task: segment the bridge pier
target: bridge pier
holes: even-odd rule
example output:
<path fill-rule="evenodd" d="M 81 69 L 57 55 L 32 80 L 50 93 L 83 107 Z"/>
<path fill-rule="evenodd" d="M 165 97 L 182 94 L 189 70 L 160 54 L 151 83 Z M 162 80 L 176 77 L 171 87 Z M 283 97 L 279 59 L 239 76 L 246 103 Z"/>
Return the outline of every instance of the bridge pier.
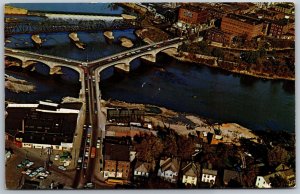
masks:
<path fill-rule="evenodd" d="M 61 72 L 61 67 L 52 67 L 51 69 L 50 67 L 50 70 L 49 74 L 52 75 L 56 74 L 59 75 L 63 74 L 62 70 Z"/>
<path fill-rule="evenodd" d="M 128 73 L 130 70 L 130 65 L 126 63 L 122 63 L 122 64 L 115 65 L 114 68 L 118 71 L 120 71 Z"/>
<path fill-rule="evenodd" d="M 156 55 L 145 55 L 147 56 L 142 56 L 141 58 L 147 61 L 154 63 L 156 62 Z"/>

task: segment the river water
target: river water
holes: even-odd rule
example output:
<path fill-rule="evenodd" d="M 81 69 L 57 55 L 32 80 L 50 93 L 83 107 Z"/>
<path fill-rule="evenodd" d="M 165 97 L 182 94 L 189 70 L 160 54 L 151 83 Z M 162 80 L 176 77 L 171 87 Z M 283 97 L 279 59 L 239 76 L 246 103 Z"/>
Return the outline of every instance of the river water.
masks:
<path fill-rule="evenodd" d="M 113 74 L 113 68 L 107 69 L 101 73 L 101 79 L 100 88 L 104 99 L 115 99 L 129 102 L 153 104 L 166 107 L 177 111 L 191 113 L 218 121 L 239 123 L 251 129 L 258 130 L 271 129 L 295 132 L 295 95 L 294 82 L 284 81 L 272 81 L 233 74 L 196 64 L 179 62 L 163 54 L 159 54 L 155 64 L 149 64 L 137 59 L 132 62 L 133 71 L 126 75 Z M 33 47 L 29 35 L 17 35 L 10 38 L 11 42 L 5 45 L 9 47 L 31 50 L 37 52 L 87 61 L 125 50 L 127 49 L 120 46 L 119 37 L 125 36 L 133 40 L 136 47 L 144 44 L 134 34 L 133 29 L 114 31 L 116 38 L 112 43 L 108 43 L 101 32 L 90 33 L 80 32 L 78 34 L 81 40 L 87 44 L 87 50 L 79 50 L 69 41 L 67 33 L 44 34 L 39 35 L 45 40 L 42 48 L 38 50 Z M 31 73 L 14 67 L 5 72 L 19 78 L 28 80 L 37 86 L 36 93 L 28 94 L 16 94 L 6 90 L 6 100 L 22 102 L 35 102 L 39 100 L 48 99 L 58 102 L 65 96 L 77 97 L 80 87 L 77 74 L 70 69 L 63 69 L 64 75 L 60 77 L 47 76 L 48 68 L 41 64 L 36 66 L 37 73 Z M 104 13 L 111 8 L 104 4 L 101 9 Z M 91 6 L 86 10 L 100 10 Z M 122 8 L 118 8 L 116 14 L 122 13 Z"/>

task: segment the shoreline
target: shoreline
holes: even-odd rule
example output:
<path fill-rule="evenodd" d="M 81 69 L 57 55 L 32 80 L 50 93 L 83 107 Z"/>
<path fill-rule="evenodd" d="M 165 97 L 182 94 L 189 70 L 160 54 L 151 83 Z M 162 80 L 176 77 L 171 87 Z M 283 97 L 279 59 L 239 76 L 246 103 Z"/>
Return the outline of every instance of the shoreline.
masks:
<path fill-rule="evenodd" d="M 168 50 L 162 51 L 162 52 L 175 59 L 179 61 L 184 62 L 194 63 L 198 65 L 204 65 L 210 67 L 219 69 L 235 74 L 245 75 L 257 78 L 263 79 L 274 80 L 278 80 L 295 81 L 295 78 L 280 77 L 276 76 L 271 77 L 266 75 L 260 75 L 255 73 L 247 72 L 249 71 L 232 70 L 228 69 L 218 66 L 218 59 L 215 57 L 203 55 L 203 57 L 197 59 L 206 60 L 208 59 L 206 58 L 211 58 L 208 60 L 214 60 L 217 64 L 217 65 L 212 65 L 206 62 L 194 60 L 186 57 L 181 57 L 176 55 L 180 55 L 180 53 L 174 49 L 173 50 L 169 49 Z M 134 33 L 146 43 L 149 44 L 156 42 L 149 38 L 149 36 L 143 34 L 143 33 L 148 31 L 147 27 L 139 30 L 134 31 L 136 32 Z M 229 63 L 233 63 L 235 62 L 227 61 L 223 61 Z M 186 55 L 188 55 L 192 53 L 186 53 Z M 197 55 L 198 54 L 191 54 L 193 55 Z"/>
<path fill-rule="evenodd" d="M 221 130 L 222 134 L 222 140 L 214 139 L 219 143 L 227 143 L 231 144 L 240 145 L 239 139 L 242 137 L 250 140 L 258 144 L 260 137 L 255 134 L 255 130 L 252 130 L 241 125 L 237 123 L 218 123 L 214 121 L 213 122 L 209 121 L 211 119 L 201 117 L 201 116 L 190 113 L 178 112 L 164 107 L 148 104 L 129 103 L 127 102 L 116 100 L 109 100 L 102 100 L 102 102 L 106 108 L 116 107 L 123 108 L 134 108 L 145 111 L 145 121 L 151 122 L 155 127 L 161 128 L 168 127 L 173 130 L 179 135 L 187 136 L 192 135 L 204 138 L 206 133 L 214 133 L 214 130 L 217 129 Z M 152 113 L 153 109 L 159 110 L 159 112 L 153 112 Z"/>

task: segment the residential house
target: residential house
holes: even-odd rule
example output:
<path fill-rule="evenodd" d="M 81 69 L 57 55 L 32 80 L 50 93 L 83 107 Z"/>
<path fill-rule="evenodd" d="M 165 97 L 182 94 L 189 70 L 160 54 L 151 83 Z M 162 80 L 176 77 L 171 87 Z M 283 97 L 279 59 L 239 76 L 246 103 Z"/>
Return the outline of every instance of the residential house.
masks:
<path fill-rule="evenodd" d="M 145 162 L 137 161 L 137 162 L 134 169 L 134 177 L 135 179 L 142 178 L 148 178 L 151 172 L 154 170 L 155 164 Z"/>
<path fill-rule="evenodd" d="M 270 178 L 277 176 L 280 176 L 287 181 L 289 187 L 294 187 L 295 185 L 295 174 L 292 169 L 289 169 L 287 170 L 275 172 L 271 174 L 264 176 L 257 176 L 256 182 L 255 185 L 258 188 L 272 188 L 272 187 L 271 183 Z"/>
<path fill-rule="evenodd" d="M 202 176 L 201 181 L 205 183 L 208 183 L 215 184 L 217 175 L 217 170 L 205 169 L 203 169 L 202 172 Z"/>
<path fill-rule="evenodd" d="M 105 142 L 104 149 L 104 178 L 117 178 L 126 180 L 129 178 L 130 170 L 130 162 L 129 149 L 128 145 L 122 145 Z"/>
<path fill-rule="evenodd" d="M 190 163 L 183 164 L 182 172 L 183 176 L 182 179 L 182 183 L 186 185 L 190 184 L 191 185 L 197 186 L 197 184 L 199 179 L 198 179 L 200 175 L 200 165 L 199 163 L 189 162 Z"/>
<path fill-rule="evenodd" d="M 168 181 L 172 183 L 176 183 L 178 179 L 178 175 L 180 168 L 180 159 L 178 158 L 163 158 L 165 159 L 161 159 L 159 164 L 158 177 L 160 177 L 163 179 Z"/>

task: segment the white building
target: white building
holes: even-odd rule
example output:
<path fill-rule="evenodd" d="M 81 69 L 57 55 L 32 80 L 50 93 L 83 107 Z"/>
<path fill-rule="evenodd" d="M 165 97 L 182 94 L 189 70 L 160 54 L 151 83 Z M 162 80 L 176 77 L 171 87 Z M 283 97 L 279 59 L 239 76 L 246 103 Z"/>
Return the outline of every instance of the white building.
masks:
<path fill-rule="evenodd" d="M 160 167 L 158 171 L 158 177 L 160 177 L 163 179 L 172 183 L 176 183 L 178 179 L 178 175 L 180 168 L 180 160 L 176 158 L 167 158 L 165 159 L 161 159 L 160 162 Z"/>
<path fill-rule="evenodd" d="M 217 175 L 217 171 L 216 170 L 204 169 L 202 171 L 202 176 L 201 181 L 207 183 L 215 184 L 216 179 Z"/>
<path fill-rule="evenodd" d="M 182 168 L 183 177 L 182 178 L 182 183 L 186 185 L 188 184 L 196 186 L 198 182 L 198 178 L 200 174 L 200 164 L 196 163 L 190 162 Z"/>

